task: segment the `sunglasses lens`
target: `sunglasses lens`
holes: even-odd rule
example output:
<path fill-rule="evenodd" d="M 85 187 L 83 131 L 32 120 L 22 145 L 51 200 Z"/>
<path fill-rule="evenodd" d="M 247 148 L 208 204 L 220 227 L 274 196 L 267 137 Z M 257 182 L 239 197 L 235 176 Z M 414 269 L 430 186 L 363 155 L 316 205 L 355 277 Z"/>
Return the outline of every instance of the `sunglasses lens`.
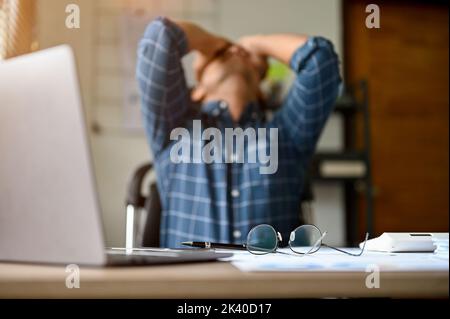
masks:
<path fill-rule="evenodd" d="M 266 254 L 272 252 L 276 249 L 277 245 L 277 236 L 276 232 L 272 226 L 268 225 L 258 225 L 251 230 L 248 235 L 247 240 L 247 248 L 251 253 L 256 254 Z"/>
<path fill-rule="evenodd" d="M 322 235 L 320 231 L 316 226 L 312 225 L 302 225 L 294 230 L 290 235 L 289 245 L 294 252 L 301 254 L 312 253 L 316 251 L 321 247 L 321 243 L 320 239 Z"/>

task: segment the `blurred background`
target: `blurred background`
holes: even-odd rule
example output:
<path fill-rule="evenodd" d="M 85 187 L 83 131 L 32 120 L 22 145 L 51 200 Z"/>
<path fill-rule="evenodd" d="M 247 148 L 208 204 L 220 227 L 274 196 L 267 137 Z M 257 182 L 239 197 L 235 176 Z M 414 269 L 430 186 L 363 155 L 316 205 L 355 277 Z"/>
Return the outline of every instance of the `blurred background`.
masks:
<path fill-rule="evenodd" d="M 312 191 L 314 199 L 314 223 L 328 232 L 328 242 L 337 246 L 355 243 L 368 228 L 374 236 L 389 231 L 448 231 L 449 214 L 448 187 L 449 104 L 448 41 L 448 7 L 446 1 L 377 1 L 380 11 L 380 28 L 366 28 L 366 7 L 370 2 L 351 0 L 67 0 L 0 0 L 0 60 L 65 43 L 71 45 L 75 52 L 91 142 L 108 246 L 123 246 L 125 238 L 125 195 L 127 182 L 133 170 L 141 164 L 152 160 L 140 120 L 138 91 L 134 75 L 137 43 L 147 24 L 158 15 L 194 21 L 211 31 L 235 39 L 248 34 L 282 32 L 291 32 L 325 36 L 332 41 L 340 58 L 345 84 L 345 90 L 322 136 L 311 169 Z M 272 63 L 267 85 L 285 92 L 293 75 L 280 64 Z M 79 5 L 80 28 L 68 28 L 65 23 L 70 13 L 65 10 L 69 4 Z M 190 67 L 191 55 L 184 60 L 188 84 L 195 85 Z"/>

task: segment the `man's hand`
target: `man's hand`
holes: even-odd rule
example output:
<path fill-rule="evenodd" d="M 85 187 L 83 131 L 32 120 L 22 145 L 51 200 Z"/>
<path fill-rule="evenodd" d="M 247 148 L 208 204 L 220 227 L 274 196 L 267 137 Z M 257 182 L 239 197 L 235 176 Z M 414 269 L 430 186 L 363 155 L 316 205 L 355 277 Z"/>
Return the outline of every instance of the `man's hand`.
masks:
<path fill-rule="evenodd" d="M 223 37 L 215 35 L 205 30 L 199 26 L 193 23 L 186 21 L 174 21 L 185 33 L 188 40 L 189 46 L 189 50 L 197 51 L 201 54 L 206 58 L 213 56 L 215 52 L 216 52 L 225 46 L 231 43 L 229 40 Z"/>
<path fill-rule="evenodd" d="M 271 35 L 256 35 L 243 37 L 237 42 L 251 52 L 266 57 L 272 57 L 286 64 L 288 64 L 295 50 L 307 42 L 307 36 L 292 34 L 273 34 Z"/>
<path fill-rule="evenodd" d="M 266 56 L 266 52 L 265 52 L 261 49 L 259 43 L 260 45 L 261 40 L 260 39 L 261 35 L 249 35 L 251 36 L 247 36 L 241 37 L 238 41 L 238 43 L 248 51 L 261 56 Z"/>
<path fill-rule="evenodd" d="M 215 56 L 219 52 L 225 48 L 231 46 L 231 41 L 223 37 L 215 35 L 205 30 L 196 24 L 186 21 L 174 21 L 184 32 L 188 40 L 189 47 L 189 51 L 195 51 L 198 53 L 193 66 L 197 79 L 199 79 L 205 67 Z"/>
<path fill-rule="evenodd" d="M 268 56 L 266 52 L 261 49 L 259 45 L 260 41 L 258 35 L 254 35 L 250 36 L 245 36 L 239 39 L 238 44 L 240 46 L 248 53 L 251 62 L 258 70 L 260 74 L 261 78 L 264 78 L 268 68 L 268 64 L 267 60 Z"/>

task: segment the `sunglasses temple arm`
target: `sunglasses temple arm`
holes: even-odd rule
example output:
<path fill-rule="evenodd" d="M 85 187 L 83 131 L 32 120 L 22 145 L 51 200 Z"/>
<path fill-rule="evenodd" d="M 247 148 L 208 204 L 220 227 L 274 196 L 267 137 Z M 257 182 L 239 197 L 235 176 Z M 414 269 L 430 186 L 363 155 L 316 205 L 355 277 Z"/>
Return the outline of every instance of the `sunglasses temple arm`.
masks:
<path fill-rule="evenodd" d="M 365 239 L 362 247 L 360 252 L 356 254 L 348 252 L 344 250 L 332 246 L 325 244 L 321 244 L 324 246 L 332 249 L 346 254 L 352 256 L 361 256 L 363 253 L 365 249 L 365 246 L 369 236 L 369 233 L 366 233 Z"/>

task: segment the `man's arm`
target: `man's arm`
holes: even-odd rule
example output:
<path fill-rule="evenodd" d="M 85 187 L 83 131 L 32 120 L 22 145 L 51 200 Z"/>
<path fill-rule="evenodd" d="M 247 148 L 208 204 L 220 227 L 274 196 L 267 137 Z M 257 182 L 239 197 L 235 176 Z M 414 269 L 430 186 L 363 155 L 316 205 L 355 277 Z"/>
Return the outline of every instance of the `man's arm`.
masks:
<path fill-rule="evenodd" d="M 139 44 L 137 66 L 136 72 L 140 90 L 141 100 L 141 107 L 146 131 L 153 154 L 156 158 L 168 143 L 171 130 L 177 127 L 182 127 L 188 119 L 190 105 L 191 101 L 181 61 L 182 57 L 190 51 L 195 50 L 207 58 L 216 48 L 221 46 L 224 40 L 211 34 L 199 27 L 189 22 L 174 22 L 161 16 L 149 24 Z"/>
<path fill-rule="evenodd" d="M 243 46 L 259 54 L 272 57 L 290 66 L 292 70 L 296 73 L 296 77 L 288 95 L 285 100 L 281 109 L 275 114 L 271 125 L 278 127 L 285 132 L 301 155 L 301 159 L 308 160 L 313 153 L 321 132 L 331 112 L 338 94 L 341 81 L 339 70 L 339 61 L 331 42 L 321 37 L 310 37 L 292 34 L 276 34 L 247 37 L 242 39 Z"/>

